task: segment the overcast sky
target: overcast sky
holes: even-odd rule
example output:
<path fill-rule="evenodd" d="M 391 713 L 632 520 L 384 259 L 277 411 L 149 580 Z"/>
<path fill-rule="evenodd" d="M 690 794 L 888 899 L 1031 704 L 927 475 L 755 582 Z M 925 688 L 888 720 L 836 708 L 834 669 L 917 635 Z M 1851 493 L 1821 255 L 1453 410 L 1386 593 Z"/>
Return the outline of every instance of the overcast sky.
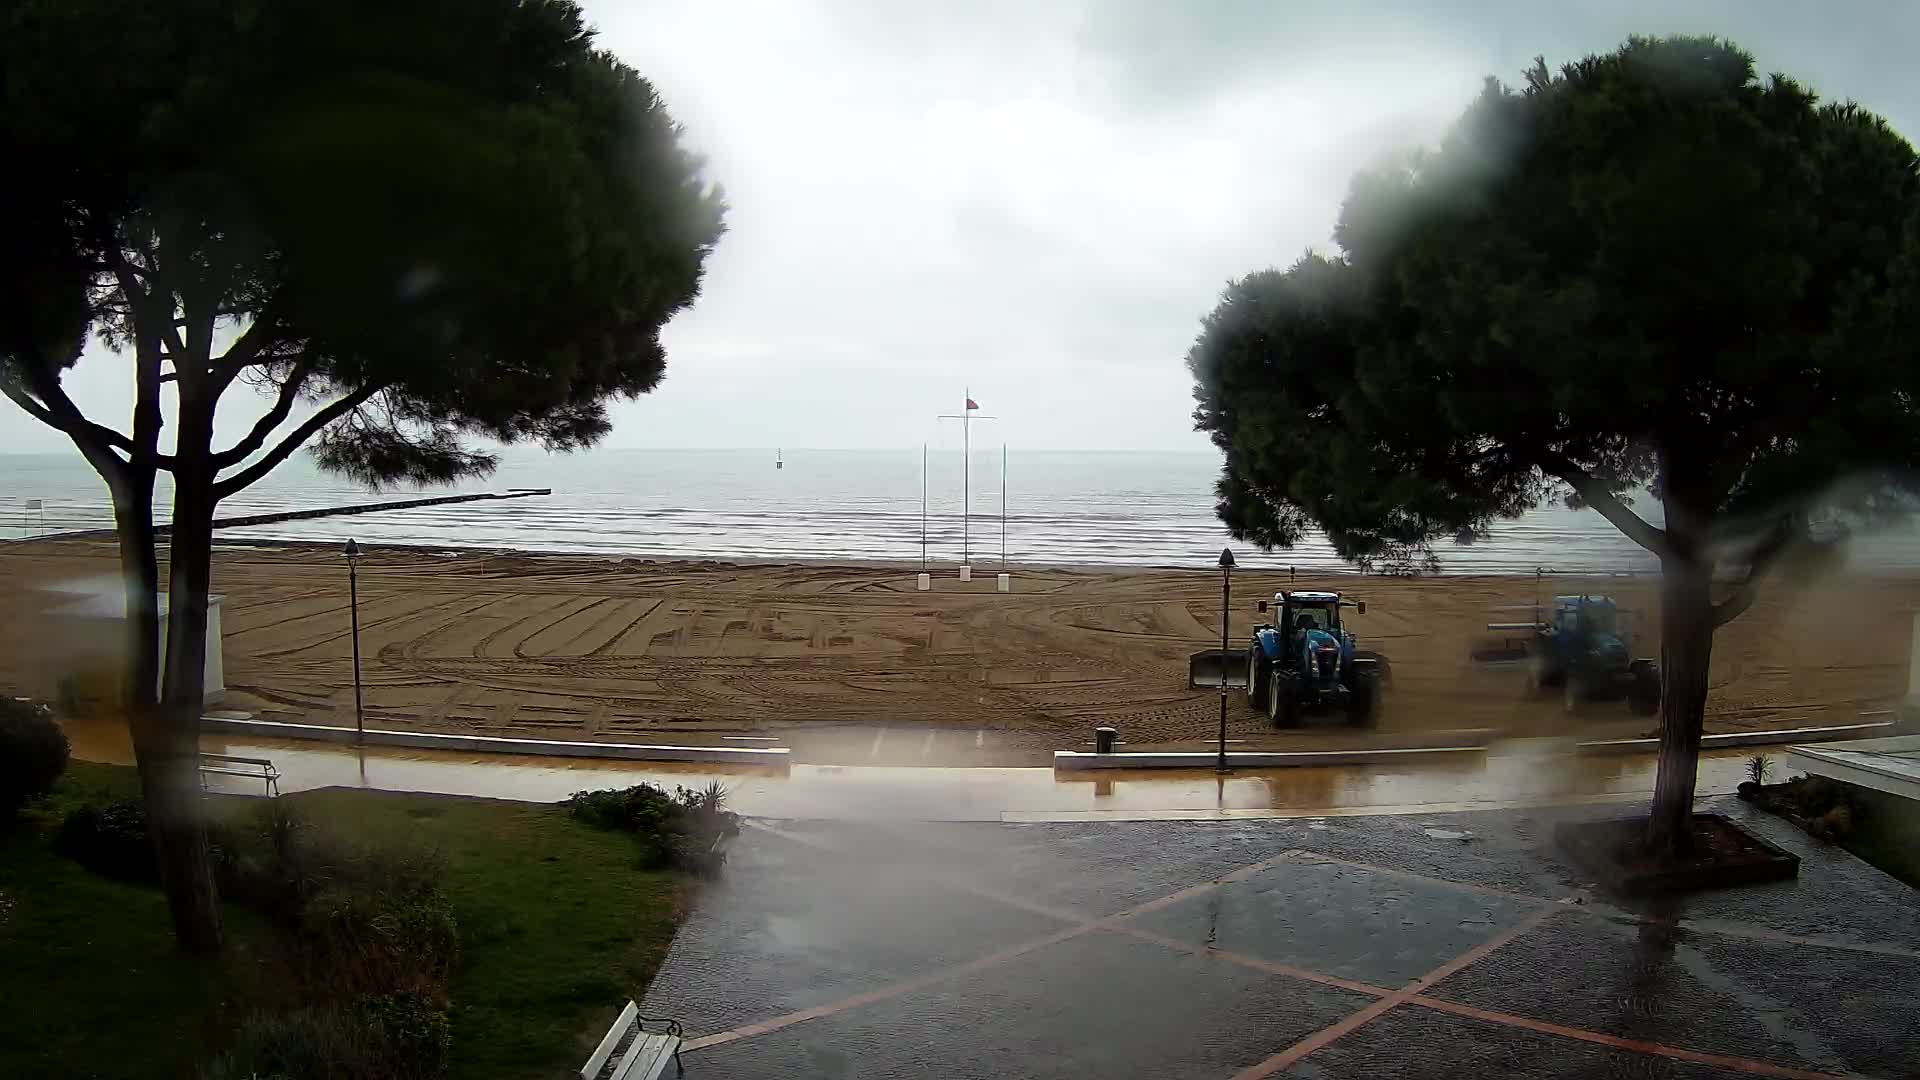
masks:
<path fill-rule="evenodd" d="M 1350 173 L 1391 150 L 1435 138 L 1490 73 L 1512 82 L 1536 53 L 1556 65 L 1638 33 L 1719 32 L 1754 51 L 1762 69 L 1794 73 L 1829 98 L 1854 98 L 1920 136 L 1920 87 L 1908 70 L 1920 15 L 1900 0 L 1816 4 L 1798 0 L 1587 0 L 1309 4 L 1267 0 L 1030 0 L 1019 2 L 596 0 L 585 5 L 604 45 L 651 77 L 730 197 L 729 233 L 710 262 L 703 298 L 668 329 L 668 378 L 653 395 L 617 406 L 610 447 L 899 447 L 952 441 L 932 417 L 958 408 L 964 386 L 1000 422 L 984 439 L 1025 448 L 1199 449 L 1182 355 L 1226 280 L 1325 246 Z M 88 411 L 125 423 L 124 368 L 91 358 L 69 380 Z M 0 450 L 59 449 L 59 439 L 12 411 L 0 423 Z"/>

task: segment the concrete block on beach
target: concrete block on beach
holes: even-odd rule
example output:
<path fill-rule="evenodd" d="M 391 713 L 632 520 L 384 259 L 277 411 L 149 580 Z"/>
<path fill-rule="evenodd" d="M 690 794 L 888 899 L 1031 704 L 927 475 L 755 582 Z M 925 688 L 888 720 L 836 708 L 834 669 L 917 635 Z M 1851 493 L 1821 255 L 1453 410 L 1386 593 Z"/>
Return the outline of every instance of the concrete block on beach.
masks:
<path fill-rule="evenodd" d="M 790 749 L 781 747 L 684 746 L 513 738 L 448 733 L 399 731 L 369 728 L 364 731 L 364 745 L 587 758 L 715 763 L 788 769 Z M 201 731 L 209 733 L 317 740 L 353 744 L 359 734 L 354 728 L 285 723 L 252 719 L 234 719 L 209 715 L 202 718 Z"/>
<path fill-rule="evenodd" d="M 1431 748 L 1286 752 L 1230 751 L 1226 755 L 1229 768 L 1279 768 L 1309 766 L 1385 764 L 1411 764 L 1424 760 L 1453 760 L 1488 751 L 1484 745 Z M 1216 752 L 1128 752 L 1101 754 L 1097 752 L 1055 751 L 1053 768 L 1059 772 L 1099 769 L 1211 769 L 1218 760 Z"/>

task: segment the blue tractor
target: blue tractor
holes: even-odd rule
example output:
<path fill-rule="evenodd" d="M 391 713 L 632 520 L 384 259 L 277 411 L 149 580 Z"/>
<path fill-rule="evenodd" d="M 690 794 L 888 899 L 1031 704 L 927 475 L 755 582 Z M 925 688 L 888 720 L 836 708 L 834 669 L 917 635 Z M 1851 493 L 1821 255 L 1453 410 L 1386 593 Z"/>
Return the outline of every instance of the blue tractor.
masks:
<path fill-rule="evenodd" d="M 1359 725 L 1372 722 L 1381 685 L 1388 677 L 1386 662 L 1379 654 L 1357 650 L 1355 637 L 1341 626 L 1341 610 L 1349 607 L 1364 615 L 1366 603 L 1342 600 L 1340 594 L 1329 592 L 1280 592 L 1271 603 L 1261 602 L 1258 610 L 1276 612 L 1275 623 L 1255 626 L 1247 655 L 1247 692 L 1249 703 L 1280 727 L 1297 727 L 1304 712 L 1317 709 L 1342 710 L 1349 723 Z"/>
<path fill-rule="evenodd" d="M 1645 716 L 1659 711 L 1662 683 L 1657 664 L 1652 658 L 1632 656 L 1618 606 L 1610 596 L 1564 595 L 1553 597 L 1551 610 L 1531 624 L 1490 624 L 1489 630 L 1530 630 L 1532 639 L 1527 650 L 1529 688 L 1537 690 L 1559 686 L 1569 711 L 1581 700 L 1600 698 L 1624 698 L 1631 711 Z"/>

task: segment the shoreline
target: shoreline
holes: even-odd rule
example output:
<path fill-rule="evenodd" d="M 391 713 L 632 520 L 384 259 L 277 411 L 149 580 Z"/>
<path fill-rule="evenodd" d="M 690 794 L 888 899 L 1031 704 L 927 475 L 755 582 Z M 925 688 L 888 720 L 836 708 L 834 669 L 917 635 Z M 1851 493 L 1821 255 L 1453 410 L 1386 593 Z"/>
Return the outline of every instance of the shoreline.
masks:
<path fill-rule="evenodd" d="M 956 574 L 961 564 L 957 561 L 900 559 L 732 555 L 699 556 L 637 552 L 622 554 L 565 549 L 535 549 L 507 546 L 362 542 L 364 552 L 394 551 L 440 558 L 471 555 L 536 560 L 568 560 L 619 565 L 681 565 L 752 568 L 794 567 L 916 573 L 925 571 L 936 577 Z M 1219 570 L 1207 559 L 1197 558 L 1194 564 L 1158 563 L 1113 563 L 975 560 L 975 580 L 991 580 L 996 573 L 1034 572 L 1104 574 L 1195 574 L 1218 580 Z M 1349 567 L 1299 566 L 1297 576 L 1303 580 L 1327 578 L 1397 582 L 1426 581 L 1532 581 L 1536 575 L 1527 571 L 1480 571 L 1456 573 L 1404 574 L 1372 573 Z M 222 538 L 215 532 L 213 551 L 284 550 L 338 556 L 338 545 L 314 540 L 277 538 Z M 0 553 L 34 544 L 115 543 L 116 535 L 109 529 L 96 529 L 0 541 Z M 1542 580 L 1573 579 L 1645 581 L 1658 579 L 1658 571 L 1549 568 Z M 1286 574 L 1285 569 L 1241 567 L 1234 572 L 1235 581 Z M 1891 569 L 1863 571 L 1855 575 L 1904 580 L 1917 572 Z M 169 546 L 164 533 L 156 541 L 163 559 Z"/>

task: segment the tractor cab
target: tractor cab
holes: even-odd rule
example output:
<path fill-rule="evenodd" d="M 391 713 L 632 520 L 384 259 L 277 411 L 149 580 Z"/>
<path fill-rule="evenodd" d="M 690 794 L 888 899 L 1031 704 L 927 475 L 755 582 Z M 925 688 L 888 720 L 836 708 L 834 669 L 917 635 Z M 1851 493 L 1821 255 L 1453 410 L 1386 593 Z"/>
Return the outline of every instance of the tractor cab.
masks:
<path fill-rule="evenodd" d="M 1554 597 L 1554 628 L 1561 633 L 1589 638 L 1616 637 L 1618 630 L 1618 607 L 1610 597 L 1565 595 Z"/>
<path fill-rule="evenodd" d="M 1324 592 L 1278 592 L 1271 602 L 1261 602 L 1258 609 L 1262 612 L 1274 611 L 1277 616 L 1273 627 L 1288 637 L 1310 630 L 1318 630 L 1339 639 L 1343 636 L 1341 617 L 1341 607 L 1354 607 L 1360 615 L 1365 613 L 1365 602 L 1343 601 L 1338 593 Z"/>

